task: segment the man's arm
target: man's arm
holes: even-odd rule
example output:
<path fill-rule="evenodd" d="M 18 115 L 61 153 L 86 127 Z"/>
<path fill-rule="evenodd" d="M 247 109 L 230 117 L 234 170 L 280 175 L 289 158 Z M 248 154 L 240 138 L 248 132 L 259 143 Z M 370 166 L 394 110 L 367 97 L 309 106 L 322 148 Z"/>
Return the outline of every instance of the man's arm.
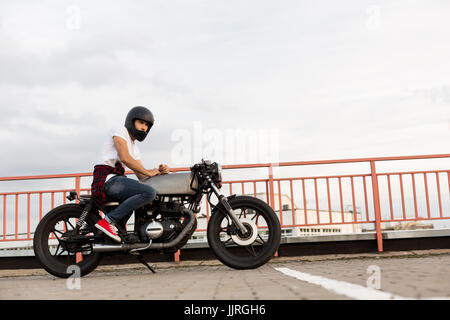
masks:
<path fill-rule="evenodd" d="M 123 138 L 116 136 L 113 137 L 114 144 L 118 153 L 118 155 L 122 163 L 123 163 L 134 172 L 137 176 L 139 180 L 148 176 L 152 177 L 160 174 L 160 171 L 158 169 L 154 169 L 148 170 L 144 168 L 141 161 L 133 159 L 129 153 L 126 141 Z"/>
<path fill-rule="evenodd" d="M 150 176 L 142 174 L 136 171 L 134 171 L 135 174 L 139 180 L 139 181 L 143 181 L 142 180 L 147 178 Z M 141 161 L 142 160 L 135 160 L 140 164 L 143 168 L 143 165 Z"/>

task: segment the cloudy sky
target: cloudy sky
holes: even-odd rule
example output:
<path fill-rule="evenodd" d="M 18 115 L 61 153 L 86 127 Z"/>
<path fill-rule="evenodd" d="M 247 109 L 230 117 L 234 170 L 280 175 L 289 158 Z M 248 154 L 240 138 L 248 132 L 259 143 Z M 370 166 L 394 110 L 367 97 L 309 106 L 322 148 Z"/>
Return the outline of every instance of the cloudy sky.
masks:
<path fill-rule="evenodd" d="M 186 166 L 204 156 L 226 163 L 266 162 L 445 153 L 449 151 L 450 125 L 450 26 L 448 1 L 213 1 L 207 0 L 173 1 L 19 1 L 0 0 L 0 141 L 3 151 L 0 161 L 0 176 L 82 172 L 89 172 L 97 160 L 99 149 L 109 128 L 122 123 L 128 110 L 135 105 L 149 106 L 157 120 L 148 138 L 140 147 L 146 168 L 167 162 L 171 166 Z M 243 133 L 244 151 L 226 143 L 241 130 L 246 130 L 260 138 L 271 136 L 271 159 L 244 153 L 254 145 Z M 219 138 L 205 141 L 205 136 L 217 134 Z M 265 145 L 260 141 L 256 145 L 260 150 Z"/>
<path fill-rule="evenodd" d="M 81 172 L 91 172 L 109 127 L 122 124 L 129 108 L 138 105 L 148 106 L 157 120 L 148 138 L 140 146 L 145 166 L 149 168 L 165 163 L 172 167 L 189 165 L 205 157 L 227 164 L 449 153 L 450 125 L 450 1 L 381 0 L 303 1 L 230 0 L 72 1 L 0 1 L 0 142 L 2 149 L 0 160 L 0 177 Z M 0 191 L 32 190 L 55 187 L 55 181 L 47 180 L 25 185 L 11 182 L 1 184 Z M 438 164 L 448 170 L 448 158 Z M 409 169 L 403 161 L 400 171 Z M 14 208 L 11 196 L 7 208 Z M 317 174 L 328 174 L 321 168 Z M 64 182 L 73 186 L 72 180 Z"/>

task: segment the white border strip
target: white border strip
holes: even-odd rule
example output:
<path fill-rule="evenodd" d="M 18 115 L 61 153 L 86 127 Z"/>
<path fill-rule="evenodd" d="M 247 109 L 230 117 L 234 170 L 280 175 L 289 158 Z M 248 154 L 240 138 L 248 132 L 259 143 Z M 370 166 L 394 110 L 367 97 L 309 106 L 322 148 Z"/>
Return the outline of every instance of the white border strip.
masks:
<path fill-rule="evenodd" d="M 276 268 L 274 269 L 287 275 L 312 284 L 318 285 L 338 295 L 344 295 L 351 298 L 361 300 L 414 300 L 416 299 L 398 296 L 388 292 L 384 292 L 379 290 L 358 285 L 342 281 L 334 280 L 319 276 L 316 276 L 301 272 L 287 268 Z"/>

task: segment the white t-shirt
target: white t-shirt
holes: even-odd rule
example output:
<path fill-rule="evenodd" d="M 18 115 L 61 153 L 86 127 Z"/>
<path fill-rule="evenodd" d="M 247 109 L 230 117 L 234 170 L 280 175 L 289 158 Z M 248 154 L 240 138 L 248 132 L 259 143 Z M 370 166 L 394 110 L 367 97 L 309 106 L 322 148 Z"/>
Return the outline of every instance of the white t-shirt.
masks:
<path fill-rule="evenodd" d="M 98 160 L 97 164 L 101 164 L 108 165 L 114 167 L 116 162 L 119 161 L 125 168 L 125 165 L 121 162 L 116 149 L 114 142 L 113 137 L 116 136 L 123 138 L 127 143 L 128 151 L 131 157 L 136 160 L 141 160 L 141 156 L 140 151 L 136 143 L 135 144 L 136 140 L 132 141 L 127 129 L 123 126 L 118 126 L 113 128 L 108 132 L 107 137 L 102 147 L 100 157 Z M 110 178 L 115 175 L 108 175 L 106 181 Z"/>

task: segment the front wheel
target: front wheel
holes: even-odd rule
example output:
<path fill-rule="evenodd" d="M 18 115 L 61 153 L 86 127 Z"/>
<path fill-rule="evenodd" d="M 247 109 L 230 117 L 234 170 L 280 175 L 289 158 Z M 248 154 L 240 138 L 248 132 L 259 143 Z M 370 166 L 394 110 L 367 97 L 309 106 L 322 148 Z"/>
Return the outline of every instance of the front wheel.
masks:
<path fill-rule="evenodd" d="M 239 269 L 254 269 L 268 262 L 278 249 L 281 237 L 281 229 L 279 220 L 272 208 L 263 201 L 257 198 L 246 196 L 238 196 L 228 200 L 229 204 L 248 231 L 242 234 L 234 224 L 222 205 L 217 205 L 209 221 L 207 233 L 209 245 L 217 258 L 224 264 L 232 268 Z"/>

